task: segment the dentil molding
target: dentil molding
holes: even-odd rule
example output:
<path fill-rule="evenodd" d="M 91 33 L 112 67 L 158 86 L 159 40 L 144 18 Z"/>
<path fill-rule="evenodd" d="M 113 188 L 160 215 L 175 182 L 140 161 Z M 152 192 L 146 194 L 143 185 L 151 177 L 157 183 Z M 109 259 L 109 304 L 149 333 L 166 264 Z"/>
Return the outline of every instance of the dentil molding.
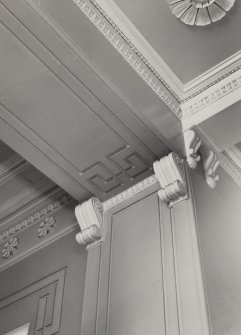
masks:
<path fill-rule="evenodd" d="M 172 89 L 161 76 L 145 58 L 142 53 L 138 50 L 112 20 L 94 0 L 72 0 L 78 7 L 96 27 L 102 34 L 137 73 L 158 96 L 170 109 L 178 118 L 181 118 L 180 100 Z"/>
<path fill-rule="evenodd" d="M 162 60 L 161 68 L 159 65 L 161 57 L 151 48 L 148 42 L 126 18 L 119 8 L 110 0 L 106 1 L 100 0 L 72 0 L 78 7 L 102 34 L 147 84 L 170 109 L 178 118 L 182 120 L 183 128 L 187 129 L 194 125 L 196 125 L 224 109 L 240 99 L 240 93 L 238 89 L 241 85 L 241 70 L 240 66 L 241 58 L 241 53 L 235 54 L 198 77 L 193 79 L 190 83 L 183 83 L 179 81 L 168 67 Z M 181 7 L 185 6 L 192 7 L 194 12 L 198 11 L 199 19 L 194 22 L 205 23 L 200 14 L 209 10 L 209 17 L 213 16 L 213 21 L 217 20 L 221 13 L 224 14 L 232 7 L 235 0 L 168 0 L 169 6 L 178 7 L 178 16 L 184 13 Z M 172 77 L 172 83 L 168 84 L 166 80 L 163 79 L 167 73 Z M 127 27 L 120 22 L 120 14 Z M 148 51 L 148 54 L 143 47 L 143 43 Z M 219 14 L 214 12 L 219 10 Z M 234 68 L 234 64 L 239 64 L 235 67 Z M 192 91 L 191 95 L 188 90 Z M 187 17 L 191 17 L 188 13 Z"/>
<path fill-rule="evenodd" d="M 98 198 L 92 197 L 92 198 L 79 205 L 75 209 L 75 214 L 81 231 L 76 236 L 77 242 L 81 245 L 85 245 L 88 247 L 92 246 L 100 242 L 103 235 L 103 205 Z"/>
<path fill-rule="evenodd" d="M 158 192 L 160 199 L 166 202 L 171 206 L 178 202 L 184 198 L 186 198 L 187 192 L 186 178 L 184 166 L 184 161 L 179 158 L 177 154 L 172 152 L 169 155 L 162 158 L 158 161 L 154 162 L 153 166 L 156 177 L 160 184 L 161 188 Z"/>
<path fill-rule="evenodd" d="M 236 146 L 229 148 L 224 151 L 220 153 L 219 157 L 220 165 L 232 179 L 240 188 L 241 186 L 241 153 L 237 148 Z"/>

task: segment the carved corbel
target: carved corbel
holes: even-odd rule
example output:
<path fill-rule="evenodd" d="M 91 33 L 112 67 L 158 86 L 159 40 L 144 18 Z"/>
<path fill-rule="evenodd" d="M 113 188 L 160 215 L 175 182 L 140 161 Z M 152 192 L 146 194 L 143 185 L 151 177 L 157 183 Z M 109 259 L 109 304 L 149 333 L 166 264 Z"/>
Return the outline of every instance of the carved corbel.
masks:
<path fill-rule="evenodd" d="M 158 193 L 161 200 L 168 202 L 170 206 L 174 204 L 184 198 L 186 198 L 187 189 L 185 173 L 183 160 L 180 159 L 176 153 L 170 153 L 169 155 L 162 158 L 158 161 L 154 162 L 153 166 L 155 174 L 160 184 L 161 188 Z"/>
<path fill-rule="evenodd" d="M 216 171 L 219 165 L 219 159 L 217 155 L 213 151 L 209 149 L 202 152 L 203 163 L 204 165 L 204 169 L 206 181 L 209 187 L 213 189 L 216 185 L 218 180 L 219 180 L 219 177 L 216 173 Z"/>
<path fill-rule="evenodd" d="M 79 205 L 75 209 L 75 214 L 80 227 L 81 232 L 76 235 L 76 241 L 81 245 L 85 245 L 88 247 L 100 242 L 103 235 L 103 206 L 99 199 L 93 197 L 85 202 Z"/>
<path fill-rule="evenodd" d="M 200 155 L 197 154 L 197 152 L 200 147 L 202 143 L 200 138 L 194 130 L 188 130 L 184 132 L 184 139 L 186 154 L 187 158 L 187 162 L 190 168 L 195 169 L 197 166 L 197 164 L 201 159 Z"/>

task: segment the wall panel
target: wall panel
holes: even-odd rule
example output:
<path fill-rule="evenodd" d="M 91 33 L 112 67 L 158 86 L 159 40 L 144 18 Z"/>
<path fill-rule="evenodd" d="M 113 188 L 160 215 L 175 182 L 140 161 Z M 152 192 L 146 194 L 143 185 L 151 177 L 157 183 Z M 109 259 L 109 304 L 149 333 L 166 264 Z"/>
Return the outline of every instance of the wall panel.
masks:
<path fill-rule="evenodd" d="M 84 292 L 84 282 L 85 276 L 86 254 L 85 249 L 80 247 L 75 240 L 76 230 L 68 233 L 63 237 L 48 245 L 4 270 L 0 271 L 0 334 L 3 334 L 24 324 L 30 322 L 30 326 L 29 335 L 46 335 L 61 334 L 76 335 L 80 333 L 82 308 Z"/>

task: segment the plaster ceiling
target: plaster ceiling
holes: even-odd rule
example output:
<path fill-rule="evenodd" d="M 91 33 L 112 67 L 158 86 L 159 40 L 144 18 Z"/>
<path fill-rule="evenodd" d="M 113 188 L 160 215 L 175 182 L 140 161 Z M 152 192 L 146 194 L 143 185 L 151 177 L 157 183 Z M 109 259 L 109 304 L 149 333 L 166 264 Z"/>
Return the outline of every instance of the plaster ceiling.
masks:
<path fill-rule="evenodd" d="M 141 180 L 152 173 L 151 169 L 153 161 L 170 151 L 172 141 L 181 131 L 180 121 L 137 75 L 82 13 L 76 10 L 75 4 L 71 1 L 58 0 L 46 1 L 26 1 L 2 0 L 0 7 L 0 35 L 1 51 L 0 66 L 2 70 L 0 89 L 0 138 L 78 200 L 82 201 L 94 195 L 102 200 L 107 199 Z"/>
<path fill-rule="evenodd" d="M 172 101 L 179 107 L 178 99 L 172 91 L 165 86 L 168 96 L 159 96 L 116 50 L 94 25 L 72 1 L 58 0 L 1 0 L 0 5 L 0 53 L 1 80 L 0 87 L 0 138 L 80 202 L 94 195 L 104 201 L 152 173 L 151 167 L 154 160 L 161 157 L 171 150 L 183 153 L 183 142 L 179 136 L 182 132 L 182 124 L 170 107 Z M 190 27 L 177 20 L 170 12 L 168 4 L 164 1 L 116 1 L 116 3 L 137 27 L 141 33 L 182 81 L 187 82 L 219 63 L 240 49 L 239 33 L 241 26 L 239 16 L 241 8 L 238 2 L 223 20 L 206 27 Z M 218 135 L 211 118 L 210 123 L 203 123 L 199 128 L 222 150 L 231 141 L 228 135 L 222 137 L 223 143 L 218 142 Z M 238 134 L 238 121 L 233 135 Z M 227 121 L 220 121 L 220 130 Z M 159 80 L 157 74 L 153 81 Z"/>
<path fill-rule="evenodd" d="M 56 188 L 55 184 L 11 149 L 4 143 L 0 140 L 0 227 L 4 226 L 6 221 L 10 215 L 13 216 L 14 212 L 18 211 L 28 205 L 28 206 L 34 201 L 43 196 L 47 192 Z"/>
<path fill-rule="evenodd" d="M 233 7 L 222 20 L 205 27 L 188 26 L 181 22 L 172 15 L 166 0 L 155 0 L 149 1 L 131 0 L 114 0 L 119 7 L 133 23 L 171 69 L 183 83 L 187 83 L 234 54 L 240 51 L 241 47 L 240 33 L 241 29 L 241 6 L 240 1 L 236 1 Z"/>

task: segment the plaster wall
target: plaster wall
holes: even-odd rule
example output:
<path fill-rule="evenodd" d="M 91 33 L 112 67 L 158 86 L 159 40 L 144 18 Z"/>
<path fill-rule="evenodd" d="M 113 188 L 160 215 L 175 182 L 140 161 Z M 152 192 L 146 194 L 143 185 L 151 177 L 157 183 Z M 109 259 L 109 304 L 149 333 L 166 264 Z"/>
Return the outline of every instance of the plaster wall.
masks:
<path fill-rule="evenodd" d="M 240 334 L 241 330 L 241 261 L 241 207 L 240 203 L 241 197 L 241 190 L 220 167 L 219 170 L 220 180 L 214 190 L 210 190 L 205 182 L 203 172 L 200 168 L 192 173 L 192 180 L 196 209 L 201 251 L 206 285 L 208 302 L 210 313 L 211 323 L 214 335 L 233 335 Z"/>

